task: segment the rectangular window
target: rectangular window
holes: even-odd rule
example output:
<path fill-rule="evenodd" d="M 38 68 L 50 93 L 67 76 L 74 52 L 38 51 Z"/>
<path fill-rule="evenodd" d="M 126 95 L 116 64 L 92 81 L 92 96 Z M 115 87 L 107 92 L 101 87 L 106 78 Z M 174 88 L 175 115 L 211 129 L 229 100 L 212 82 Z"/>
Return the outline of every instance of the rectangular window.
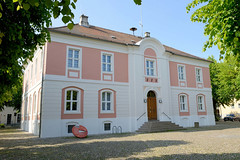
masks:
<path fill-rule="evenodd" d="M 72 133 L 72 128 L 76 125 L 68 125 L 68 133 Z"/>
<path fill-rule="evenodd" d="M 68 90 L 66 93 L 66 111 L 77 111 L 78 109 L 79 101 L 78 103 L 78 99 L 79 95 L 78 97 L 79 92 L 74 90 Z"/>
<path fill-rule="evenodd" d="M 79 68 L 79 56 L 80 58 L 79 54 L 79 50 L 71 49 L 69 49 L 68 52 L 68 67 L 71 68 Z"/>
<path fill-rule="evenodd" d="M 104 123 L 104 131 L 110 131 L 111 129 L 111 123 Z"/>
<path fill-rule="evenodd" d="M 107 72 L 112 72 L 112 55 L 106 54 L 102 54 L 102 71 Z"/>
<path fill-rule="evenodd" d="M 240 108 L 240 102 L 238 105 L 238 108 Z"/>
<path fill-rule="evenodd" d="M 200 68 L 196 68 L 196 81 L 198 82 L 202 82 L 202 70 Z"/>
<path fill-rule="evenodd" d="M 184 95 L 180 95 L 180 111 L 187 111 L 188 110 L 187 105 L 187 97 Z"/>
<path fill-rule="evenodd" d="M 111 102 L 112 104 L 111 99 L 111 92 L 102 92 L 102 111 L 111 111 Z"/>
<path fill-rule="evenodd" d="M 234 104 L 231 105 L 232 109 L 234 109 Z"/>
<path fill-rule="evenodd" d="M 154 61 L 150 60 L 146 60 L 146 75 L 150 76 L 154 76 L 155 74 L 155 70 L 154 67 L 155 69 L 154 65 L 155 67 Z"/>
<path fill-rule="evenodd" d="M 185 67 L 180 65 L 178 67 L 178 76 L 179 80 L 185 80 Z"/>
<path fill-rule="evenodd" d="M 204 111 L 203 100 L 203 96 L 198 96 L 197 100 L 198 98 L 198 110 L 200 111 Z"/>

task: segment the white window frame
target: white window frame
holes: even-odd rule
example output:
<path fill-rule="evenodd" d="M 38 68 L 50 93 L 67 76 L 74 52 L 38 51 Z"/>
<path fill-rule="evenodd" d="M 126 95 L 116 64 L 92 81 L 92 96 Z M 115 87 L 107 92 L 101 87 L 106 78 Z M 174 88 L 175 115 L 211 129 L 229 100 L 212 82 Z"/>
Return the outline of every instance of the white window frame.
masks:
<path fill-rule="evenodd" d="M 196 82 L 203 82 L 202 73 L 202 68 L 196 67 L 195 70 Z M 198 73 L 197 70 L 199 70 L 199 75 L 196 73 Z M 199 80 L 198 78 L 199 76 Z"/>
<path fill-rule="evenodd" d="M 180 111 L 181 112 L 188 112 L 188 99 L 187 95 L 183 94 L 180 94 L 179 97 Z M 185 107 L 184 111 L 183 109 L 183 104 Z M 180 97 L 184 97 L 183 101 L 182 102 L 182 98 Z"/>
<path fill-rule="evenodd" d="M 147 76 L 155 77 L 156 75 L 156 60 L 154 59 L 146 58 L 145 61 L 145 75 Z M 152 62 L 153 62 L 153 68 L 147 67 L 147 61 Z M 147 73 L 148 68 L 150 72 L 150 69 L 153 69 L 153 75 L 149 74 L 149 76 Z"/>
<path fill-rule="evenodd" d="M 231 109 L 235 109 L 235 105 L 233 104 L 231 104 Z"/>
<path fill-rule="evenodd" d="M 205 112 L 205 101 L 204 96 L 200 95 L 198 95 L 197 98 L 197 103 L 198 111 L 201 112 Z M 201 96 L 201 102 L 199 101 L 200 99 L 199 99 Z M 202 108 L 201 110 L 200 106 L 201 104 Z"/>
<path fill-rule="evenodd" d="M 68 47 L 67 52 L 67 60 L 66 64 L 67 62 L 67 67 L 73 69 L 79 69 L 80 67 L 80 66 L 81 52 L 80 54 L 81 50 L 73 47 Z M 71 59 L 72 63 L 72 67 L 69 67 L 68 64 L 69 59 Z M 69 50 L 70 50 L 74 51 L 72 52 L 73 54 L 72 53 L 72 58 L 69 58 Z M 78 58 L 75 58 L 74 56 L 74 52 L 77 51 L 78 51 Z M 78 63 L 78 66 L 76 67 L 74 67 L 74 63 L 77 59 Z"/>
<path fill-rule="evenodd" d="M 101 52 L 101 69 L 102 73 L 114 73 L 114 54 L 113 53 L 105 52 Z M 111 56 L 111 63 L 109 63 L 107 62 L 107 58 L 106 57 L 106 62 L 103 62 L 103 55 L 110 56 Z M 111 71 L 107 71 L 107 64 L 109 64 L 111 65 Z M 106 71 L 103 71 L 103 64 L 106 64 Z"/>
<path fill-rule="evenodd" d="M 186 70 L 185 65 L 179 65 L 178 63 L 177 67 L 178 79 L 178 80 L 182 81 L 186 81 Z M 180 77 L 179 67 L 183 67 L 183 73 L 182 71 L 183 77 L 182 75 L 183 79 L 180 79 L 181 75 Z"/>
<path fill-rule="evenodd" d="M 64 114 L 72 114 L 76 113 L 77 114 L 81 113 L 80 109 L 81 103 L 80 105 L 81 101 L 81 90 L 74 88 L 69 88 L 65 90 L 64 109 Z M 70 102 L 70 104 L 74 103 L 72 102 L 77 102 L 77 110 L 72 110 L 72 106 L 71 104 L 70 106 L 70 110 L 68 110 L 66 109 L 67 105 L 67 102 Z M 72 91 L 74 91 L 78 92 L 77 99 L 78 100 L 72 100 L 72 96 L 73 92 Z M 69 100 L 67 100 L 67 92 L 70 91 L 71 91 L 71 95 L 71 99 Z"/>
<path fill-rule="evenodd" d="M 238 103 L 238 108 L 240 108 L 240 103 Z"/>
<path fill-rule="evenodd" d="M 101 96 L 100 95 L 101 101 L 100 105 L 101 109 L 100 107 L 100 113 L 114 113 L 114 92 L 109 90 L 104 90 L 100 92 Z M 109 93 L 110 93 L 110 101 L 106 101 L 107 97 L 105 94 L 105 101 L 104 102 L 105 104 L 110 103 L 110 110 L 104 109 L 106 110 L 102 110 L 102 103 L 103 103 L 102 99 L 102 95 L 104 92 Z M 106 104 L 105 107 L 106 108 L 107 108 Z"/>

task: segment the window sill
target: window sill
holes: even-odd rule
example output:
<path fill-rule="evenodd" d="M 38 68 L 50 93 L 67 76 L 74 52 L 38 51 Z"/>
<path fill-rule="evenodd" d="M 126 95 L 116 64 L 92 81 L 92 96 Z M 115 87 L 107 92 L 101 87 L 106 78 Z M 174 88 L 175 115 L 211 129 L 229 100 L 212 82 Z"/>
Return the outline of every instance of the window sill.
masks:
<path fill-rule="evenodd" d="M 113 71 L 102 71 L 102 73 L 114 74 L 113 73 Z"/>
<path fill-rule="evenodd" d="M 67 69 L 74 70 L 80 70 L 79 66 L 78 68 L 67 67 Z"/>
<path fill-rule="evenodd" d="M 179 111 L 183 113 L 189 112 L 187 111 Z"/>
<path fill-rule="evenodd" d="M 64 111 L 64 114 L 81 114 L 81 112 L 79 111 Z"/>
<path fill-rule="evenodd" d="M 99 113 L 104 114 L 111 114 L 115 112 L 113 111 L 102 111 Z"/>

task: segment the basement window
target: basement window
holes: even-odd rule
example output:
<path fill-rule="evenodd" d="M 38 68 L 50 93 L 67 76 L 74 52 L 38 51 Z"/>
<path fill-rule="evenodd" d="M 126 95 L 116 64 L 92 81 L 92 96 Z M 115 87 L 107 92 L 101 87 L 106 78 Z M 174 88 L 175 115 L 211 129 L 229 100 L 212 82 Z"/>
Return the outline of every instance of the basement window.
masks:
<path fill-rule="evenodd" d="M 104 123 L 104 131 L 110 131 L 111 129 L 111 123 Z"/>
<path fill-rule="evenodd" d="M 68 133 L 72 133 L 72 128 L 76 125 L 68 125 Z"/>

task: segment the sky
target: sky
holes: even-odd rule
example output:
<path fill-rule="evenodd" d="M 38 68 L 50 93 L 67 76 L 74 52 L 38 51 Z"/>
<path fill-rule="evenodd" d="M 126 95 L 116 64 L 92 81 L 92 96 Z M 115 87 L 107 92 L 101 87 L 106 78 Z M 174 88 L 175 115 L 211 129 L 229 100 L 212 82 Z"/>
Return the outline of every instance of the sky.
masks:
<path fill-rule="evenodd" d="M 142 32 L 150 32 L 151 36 L 159 40 L 163 44 L 188 53 L 199 57 L 206 58 L 211 55 L 214 55 L 215 59 L 219 59 L 219 51 L 216 46 L 204 52 L 202 51 L 204 43 L 207 41 L 208 37 L 204 35 L 204 24 L 196 22 L 192 22 L 190 19 L 191 15 L 194 12 L 187 13 L 186 6 L 193 0 L 143 0 L 141 6 L 136 5 L 133 0 L 78 0 L 76 6 L 76 10 L 72 10 L 75 16 L 74 23 L 79 23 L 80 17 L 83 14 L 88 16 L 89 24 L 92 25 L 125 33 L 132 34 L 131 27 L 136 27 L 135 35 L 142 36 Z M 61 21 L 61 17 L 53 20 L 53 27 L 57 27 L 66 25 Z M 141 18 L 142 16 L 142 20 L 143 28 L 140 27 Z"/>

